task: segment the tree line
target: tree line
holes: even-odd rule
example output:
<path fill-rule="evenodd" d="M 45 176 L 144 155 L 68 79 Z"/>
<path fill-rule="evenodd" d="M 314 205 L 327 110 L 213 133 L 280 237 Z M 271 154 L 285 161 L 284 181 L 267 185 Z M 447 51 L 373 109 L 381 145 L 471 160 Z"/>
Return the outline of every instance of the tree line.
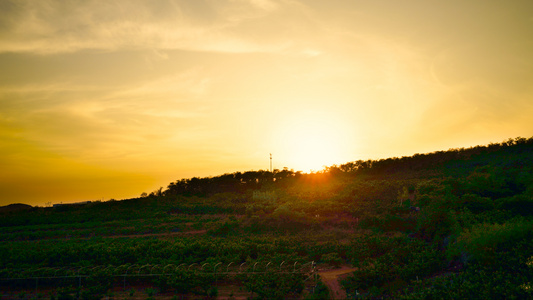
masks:
<path fill-rule="evenodd" d="M 170 196 L 183 195 L 208 196 L 219 193 L 244 193 L 251 190 L 273 187 L 285 187 L 295 182 L 314 182 L 322 179 L 361 176 L 383 177 L 400 176 L 404 177 L 435 176 L 443 175 L 447 170 L 458 166 L 470 169 L 480 164 L 484 158 L 486 163 L 497 158 L 491 156 L 499 156 L 514 155 L 522 153 L 532 154 L 533 137 L 529 138 L 517 137 L 498 143 L 491 143 L 487 145 L 467 148 L 456 148 L 424 154 L 415 154 L 411 156 L 397 157 L 375 160 L 370 159 L 348 162 L 344 164 L 325 167 L 321 172 L 305 173 L 286 168 L 281 170 L 276 169 L 271 172 L 264 170 L 228 173 L 212 177 L 196 177 L 178 180 L 169 184 L 165 190 L 161 188 L 149 194 L 143 193 L 143 196 Z M 474 156 L 478 160 L 471 160 Z"/>

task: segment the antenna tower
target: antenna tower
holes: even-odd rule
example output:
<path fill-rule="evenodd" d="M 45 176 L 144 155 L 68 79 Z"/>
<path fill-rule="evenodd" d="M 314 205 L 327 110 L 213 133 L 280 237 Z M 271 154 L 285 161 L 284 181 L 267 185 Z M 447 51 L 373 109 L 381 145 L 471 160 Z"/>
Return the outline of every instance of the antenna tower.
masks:
<path fill-rule="evenodd" d="M 272 174 L 272 155 L 270 152 L 270 171 Z"/>

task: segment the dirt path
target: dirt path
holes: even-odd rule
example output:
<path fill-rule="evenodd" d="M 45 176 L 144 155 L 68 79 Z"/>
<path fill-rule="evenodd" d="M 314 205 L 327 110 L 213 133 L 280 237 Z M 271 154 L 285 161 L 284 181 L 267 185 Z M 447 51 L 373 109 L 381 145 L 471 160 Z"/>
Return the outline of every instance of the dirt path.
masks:
<path fill-rule="evenodd" d="M 103 236 L 103 238 L 133 238 L 142 237 L 161 236 L 165 236 L 186 235 L 193 235 L 204 234 L 208 231 L 206 230 L 193 230 L 195 231 L 174 232 L 159 233 L 145 234 L 139 234 L 123 235 L 119 235 Z"/>
<path fill-rule="evenodd" d="M 341 286 L 338 280 L 339 276 L 353 272 L 356 269 L 347 266 L 343 266 L 338 269 L 327 270 L 318 272 L 323 282 L 328 288 L 330 291 L 330 299 L 345 299 L 347 296 L 345 290 Z"/>
<path fill-rule="evenodd" d="M 201 230 L 196 230 L 176 232 L 153 233 L 139 234 L 128 234 L 120 235 L 98 236 L 104 239 L 123 238 L 128 238 L 151 237 L 163 237 L 178 236 L 195 235 L 206 234 L 207 230 L 203 229 Z M 51 237 L 53 238 L 37 239 L 40 240 L 66 240 L 64 239 L 71 240 L 89 240 L 95 237 Z"/>

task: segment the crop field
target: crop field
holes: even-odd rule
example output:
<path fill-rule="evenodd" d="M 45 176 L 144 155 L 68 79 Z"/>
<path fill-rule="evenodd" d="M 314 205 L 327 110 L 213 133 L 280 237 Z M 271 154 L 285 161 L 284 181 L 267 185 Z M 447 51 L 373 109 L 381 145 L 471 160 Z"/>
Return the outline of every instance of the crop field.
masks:
<path fill-rule="evenodd" d="M 361 161 L 328 168 L 322 172 L 306 174 L 285 170 L 228 174 L 213 178 L 194 178 L 171 183 L 168 187 L 134 199 L 49 207 L 9 206 L 2 208 L 0 222 L 0 299 L 321 299 L 358 298 L 431 299 L 438 298 L 521 299 L 533 297 L 533 139 L 517 139 L 498 144 L 378 161 Z"/>

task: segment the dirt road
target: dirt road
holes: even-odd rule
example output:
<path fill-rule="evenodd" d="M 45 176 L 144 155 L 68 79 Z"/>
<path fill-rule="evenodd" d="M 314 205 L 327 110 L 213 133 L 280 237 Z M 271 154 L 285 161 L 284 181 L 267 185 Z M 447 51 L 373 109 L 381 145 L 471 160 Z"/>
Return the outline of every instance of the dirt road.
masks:
<path fill-rule="evenodd" d="M 341 286 L 338 280 L 339 276 L 353 272 L 356 269 L 346 266 L 342 266 L 341 268 L 329 270 L 321 271 L 318 272 L 324 284 L 329 288 L 330 292 L 330 299 L 346 299 L 346 292 Z"/>

